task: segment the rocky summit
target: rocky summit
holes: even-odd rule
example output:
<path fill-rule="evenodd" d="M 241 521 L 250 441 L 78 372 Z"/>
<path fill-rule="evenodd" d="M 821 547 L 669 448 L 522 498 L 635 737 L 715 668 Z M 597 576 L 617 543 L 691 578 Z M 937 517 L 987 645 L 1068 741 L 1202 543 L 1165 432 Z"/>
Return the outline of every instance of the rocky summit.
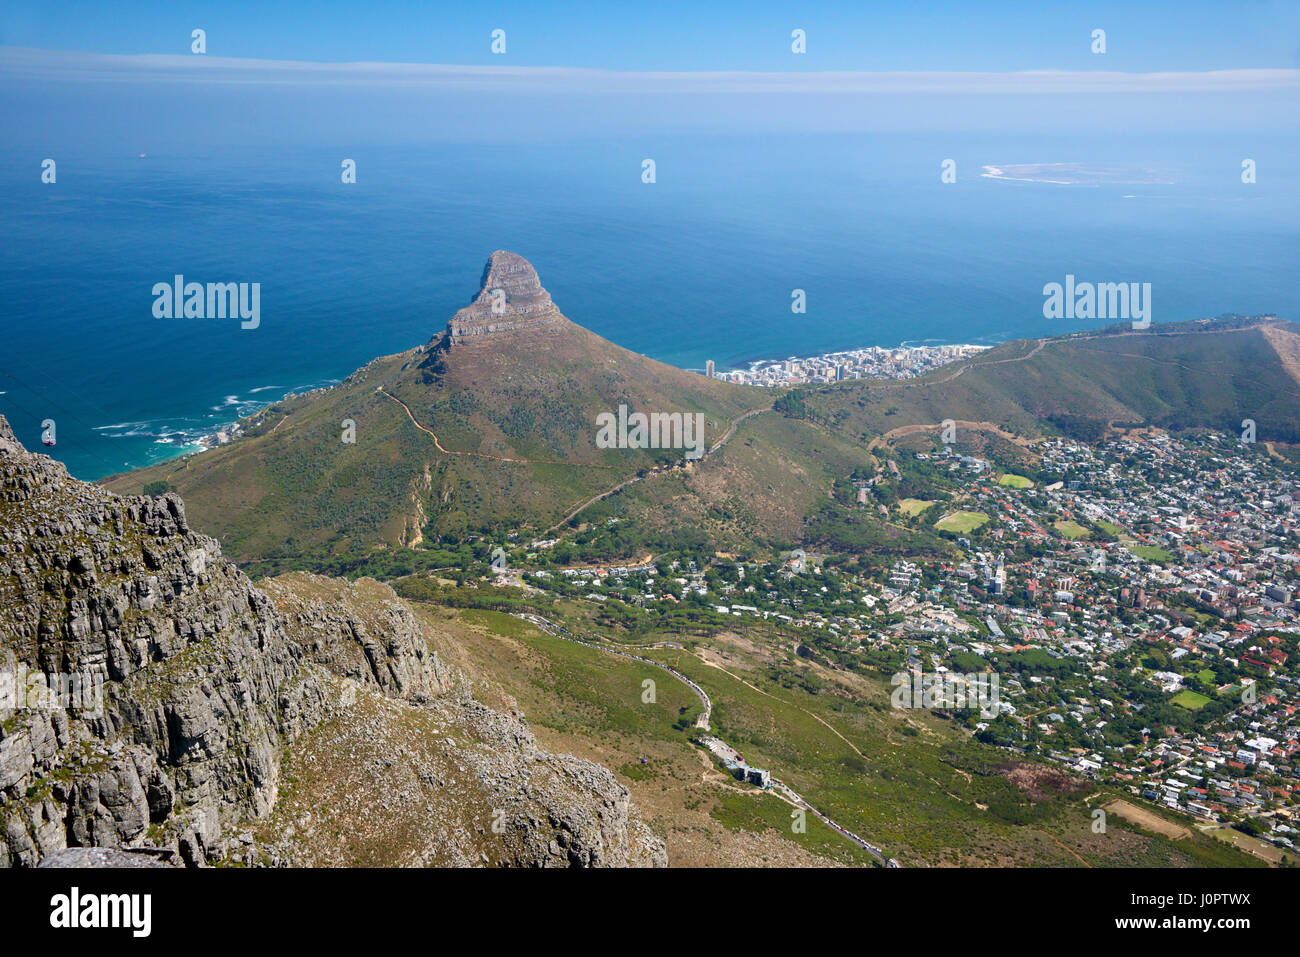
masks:
<path fill-rule="evenodd" d="M 449 321 L 447 329 L 450 344 L 479 342 L 492 334 L 537 330 L 564 324 L 566 320 L 543 287 L 533 266 L 524 258 L 514 253 L 499 250 L 491 253 L 484 272 L 479 293 L 470 305 L 458 311 Z"/>
<path fill-rule="evenodd" d="M 429 650 L 428 633 L 391 589 L 370 579 L 352 583 L 309 575 L 286 575 L 257 587 L 221 554 L 220 544 L 190 528 L 179 496 L 125 497 L 71 479 L 62 465 L 24 449 L 0 418 L 0 865 L 29 866 L 66 859 L 73 848 L 148 848 L 162 861 L 288 865 L 609 866 L 666 864 L 664 845 L 643 825 L 611 771 L 587 761 L 541 751 L 521 715 L 498 713 L 473 700 L 467 682 Z M 113 861 L 113 855 L 81 856 L 77 862 Z"/>

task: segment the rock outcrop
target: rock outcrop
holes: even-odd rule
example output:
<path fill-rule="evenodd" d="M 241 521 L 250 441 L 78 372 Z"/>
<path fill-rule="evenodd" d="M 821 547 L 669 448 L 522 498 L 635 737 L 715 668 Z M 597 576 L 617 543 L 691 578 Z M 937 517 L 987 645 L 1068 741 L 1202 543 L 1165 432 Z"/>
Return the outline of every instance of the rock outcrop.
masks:
<path fill-rule="evenodd" d="M 38 866 L 44 869 L 61 869 L 110 868 L 114 869 L 165 868 L 171 865 L 164 858 L 145 851 L 116 848 L 97 847 L 68 848 L 48 854 Z"/>
<path fill-rule="evenodd" d="M 284 775 L 287 783 L 275 811 L 251 834 L 247 849 L 231 856 L 247 861 L 308 866 L 661 866 L 667 862 L 664 847 L 629 809 L 628 792 L 609 770 L 582 759 L 542 752 L 524 721 L 492 710 L 468 698 L 463 690 L 418 709 L 346 684 L 332 717 L 288 749 Z"/>
<path fill-rule="evenodd" d="M 569 323 L 541 285 L 535 269 L 528 261 L 514 253 L 500 250 L 492 252 L 485 268 L 480 291 L 473 303 L 457 312 L 448 323 L 447 335 L 450 345 L 482 341 L 493 334 L 541 330 Z"/>
<path fill-rule="evenodd" d="M 374 687 L 390 697 L 425 703 L 452 692 L 456 679 L 429 650 L 421 626 L 409 609 L 389 587 L 368 579 L 353 583 L 316 575 L 295 573 L 262 582 L 259 588 L 273 600 L 287 633 L 312 660 L 340 676 Z"/>
<path fill-rule="evenodd" d="M 440 766 L 436 789 L 418 803 L 395 804 L 382 778 L 372 777 L 346 793 L 362 820 L 370 807 L 385 807 L 392 822 L 421 835 L 420 852 L 383 863 L 496 864 L 663 864 L 663 845 L 633 816 L 624 790 L 607 770 L 577 759 L 541 753 L 523 722 L 481 707 L 428 647 L 420 622 L 386 585 L 294 575 L 268 582 L 264 593 L 222 556 L 219 543 L 190 529 L 179 496 L 124 498 L 70 478 L 60 463 L 26 452 L 0 416 L 0 696 L 0 865 L 33 865 L 64 849 L 134 845 L 168 848 L 190 865 L 231 857 L 251 863 L 357 863 L 300 851 L 300 843 L 274 829 L 286 762 L 334 732 L 361 736 L 403 775 L 429 778 L 434 762 L 408 743 L 431 728 L 481 745 Z M 294 811 L 323 820 L 341 809 L 302 803 L 313 792 L 294 779 Z M 493 807 L 504 810 L 508 827 L 485 843 L 474 837 Z M 455 808 L 465 825 L 460 831 L 439 831 L 440 801 Z M 60 859 L 94 861 L 100 858 L 65 854 Z M 388 714 L 378 725 L 366 715 Z"/>

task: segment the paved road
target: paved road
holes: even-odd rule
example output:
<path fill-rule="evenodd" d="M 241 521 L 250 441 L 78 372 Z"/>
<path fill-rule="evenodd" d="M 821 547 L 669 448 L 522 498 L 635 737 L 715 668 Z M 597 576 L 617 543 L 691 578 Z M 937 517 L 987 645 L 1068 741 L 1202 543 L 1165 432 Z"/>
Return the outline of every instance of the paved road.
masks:
<path fill-rule="evenodd" d="M 825 824 L 865 850 L 875 858 L 880 865 L 887 867 L 896 867 L 900 866 L 897 862 L 885 856 L 882 850 L 868 842 L 855 833 L 840 825 L 817 809 L 791 788 L 776 778 L 772 778 L 772 785 L 774 789 L 781 791 L 786 798 L 815 816 Z"/>
<path fill-rule="evenodd" d="M 528 621 L 550 635 L 610 654 L 648 664 L 667 672 L 688 686 L 702 702 L 703 710 L 696 721 L 696 727 L 708 730 L 712 707 L 711 699 L 705 691 L 696 683 L 670 666 L 648 658 L 604 646 L 576 637 L 561 626 L 535 614 L 527 613 L 515 613 L 515 617 Z"/>
<path fill-rule="evenodd" d="M 689 687 L 703 703 L 705 709 L 696 722 L 697 727 L 708 731 L 712 706 L 710 697 L 699 685 L 672 667 L 645 657 L 618 650 L 576 637 L 561 626 L 541 616 L 530 613 L 514 613 L 514 617 L 528 621 L 546 633 L 558 638 L 613 655 L 642 662 L 668 672 Z M 829 827 L 871 854 L 882 867 L 895 868 L 900 866 L 896 860 L 886 857 L 883 851 L 848 829 L 840 825 L 815 807 L 790 787 L 775 777 L 771 777 L 772 788 L 788 801 L 811 813 Z"/>

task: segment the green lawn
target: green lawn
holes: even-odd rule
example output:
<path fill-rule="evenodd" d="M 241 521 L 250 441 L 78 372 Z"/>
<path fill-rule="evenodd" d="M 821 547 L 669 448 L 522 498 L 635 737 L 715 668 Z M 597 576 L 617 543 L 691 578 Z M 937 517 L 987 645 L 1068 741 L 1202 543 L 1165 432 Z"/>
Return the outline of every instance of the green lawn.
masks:
<path fill-rule="evenodd" d="M 968 533 L 978 528 L 989 521 L 988 515 L 982 512 L 958 511 L 945 516 L 935 523 L 935 528 L 942 531 L 950 531 L 956 533 Z"/>
<path fill-rule="evenodd" d="M 931 500 L 924 500 L 912 498 L 907 498 L 899 501 L 898 504 L 900 511 L 909 516 L 914 516 L 920 514 L 935 503 Z"/>
<path fill-rule="evenodd" d="M 1004 473 L 998 480 L 999 485 L 1021 489 L 1029 488 L 1033 486 L 1033 482 L 1026 477 L 1012 473 Z"/>
<path fill-rule="evenodd" d="M 1054 524 L 1055 529 L 1068 539 L 1078 539 L 1090 537 L 1090 531 L 1073 520 L 1057 520 Z"/>
<path fill-rule="evenodd" d="M 1095 523 L 1103 532 L 1113 538 L 1119 539 L 1126 536 L 1125 531 L 1120 527 L 1112 523 L 1105 520 L 1098 519 Z"/>
<path fill-rule="evenodd" d="M 1164 563 L 1172 562 L 1175 558 L 1171 553 L 1157 546 L 1140 545 L 1135 543 L 1126 545 L 1130 552 L 1139 557 L 1150 561 Z"/>
<path fill-rule="evenodd" d="M 1171 703 L 1187 709 L 1195 711 L 1203 707 L 1211 701 L 1209 697 L 1189 689 L 1184 689 L 1171 699 Z"/>

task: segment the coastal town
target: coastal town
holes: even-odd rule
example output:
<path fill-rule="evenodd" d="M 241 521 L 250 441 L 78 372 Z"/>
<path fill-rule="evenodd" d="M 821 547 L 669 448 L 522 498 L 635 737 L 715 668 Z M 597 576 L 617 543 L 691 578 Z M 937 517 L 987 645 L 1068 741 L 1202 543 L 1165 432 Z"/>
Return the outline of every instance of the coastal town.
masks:
<path fill-rule="evenodd" d="M 809 383 L 878 378 L 904 379 L 916 377 L 950 363 L 979 353 L 988 347 L 973 345 L 924 345 L 887 348 L 876 346 L 803 358 L 792 357 L 782 360 L 767 360 L 753 363 L 745 370 L 719 371 L 712 360 L 706 363 L 705 375 L 744 385 L 774 387 Z"/>
<path fill-rule="evenodd" d="M 690 603 L 718 622 L 761 622 L 789 632 L 831 666 L 891 675 L 895 684 L 920 685 L 922 677 L 994 677 L 992 699 L 914 698 L 904 705 L 948 710 L 981 741 L 1053 761 L 1204 826 L 1230 825 L 1293 859 L 1300 766 L 1300 500 L 1291 477 L 1263 448 L 1220 433 L 1174 435 L 1142 429 L 1093 444 L 1057 437 L 1033 444 L 1036 465 L 1024 475 L 933 440 L 932 447 L 898 454 L 876 475 L 852 481 L 854 507 L 901 527 L 936 532 L 951 551 L 857 562 L 798 551 L 769 562 L 656 560 L 634 565 L 536 570 L 523 576 L 529 584 L 568 597 L 661 610 Z M 901 481 L 915 488 L 923 479 L 933 491 L 930 499 L 900 498 L 890 490 Z M 541 556 L 554 541 L 530 545 Z"/>

